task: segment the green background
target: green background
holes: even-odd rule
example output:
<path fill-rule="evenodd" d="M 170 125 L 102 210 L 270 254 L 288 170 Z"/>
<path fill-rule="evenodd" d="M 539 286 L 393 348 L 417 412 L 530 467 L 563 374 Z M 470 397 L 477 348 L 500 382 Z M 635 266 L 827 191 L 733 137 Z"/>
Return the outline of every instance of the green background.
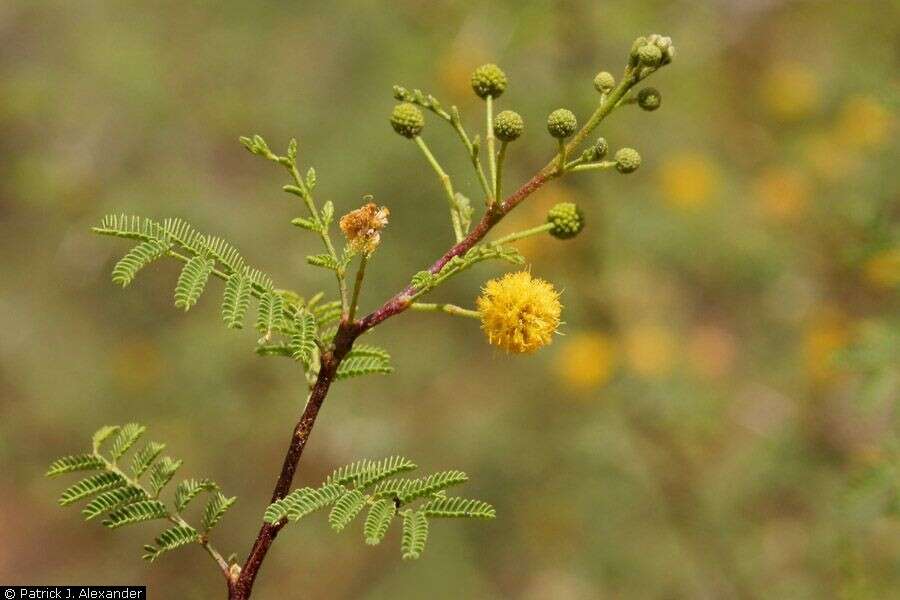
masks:
<path fill-rule="evenodd" d="M 483 106 L 467 86 L 470 70 L 488 60 L 501 64 L 511 82 L 498 107 L 517 109 L 526 120 L 526 135 L 509 149 L 505 188 L 526 180 L 554 151 L 543 124 L 547 112 L 566 105 L 584 120 L 598 100 L 590 81 L 601 68 L 619 73 L 634 37 L 655 32 L 672 36 L 679 56 L 652 79 L 664 96 L 661 110 L 622 109 L 600 128 L 612 147 L 635 146 L 645 161 L 636 174 L 580 173 L 539 191 L 500 227 L 506 232 L 540 223 L 554 202 L 575 201 L 590 223 L 576 240 L 534 239 L 519 243 L 532 272 L 562 289 L 565 323 L 552 346 L 528 357 L 508 356 L 487 345 L 475 321 L 428 314 L 403 314 L 376 330 L 371 340 L 391 350 L 397 373 L 340 383 L 327 400 L 295 483 L 314 486 L 333 468 L 359 458 L 404 453 L 427 471 L 460 467 L 472 476 L 460 493 L 490 500 L 499 512 L 494 522 L 436 522 L 422 561 L 402 562 L 396 530 L 377 548 L 366 547 L 358 528 L 336 536 L 320 514 L 282 532 L 255 590 L 260 598 L 900 598 L 900 522 L 897 518 L 895 459 L 900 261 L 896 125 L 900 10 L 896 2 L 297 2 L 12 2 L 0 5 L 0 511 L 0 583 L 141 583 L 157 598 L 221 598 L 225 586 L 203 552 L 190 548 L 146 566 L 139 551 L 159 531 L 151 525 L 110 532 L 54 505 L 64 483 L 41 477 L 53 457 L 82 450 L 99 425 L 138 420 L 184 462 L 183 476 L 211 476 L 239 500 L 215 533 L 219 548 L 244 557 L 254 536 L 305 392 L 302 374 L 292 361 L 256 357 L 254 331 L 227 331 L 218 313 L 218 281 L 187 316 L 171 305 L 177 264 L 156 263 L 123 292 L 110 282 L 109 271 L 128 244 L 92 236 L 88 229 L 109 211 L 180 217 L 229 240 L 281 285 L 308 294 L 332 287 L 327 272 L 305 266 L 305 255 L 319 251 L 314 237 L 288 225 L 303 208 L 281 190 L 284 173 L 239 147 L 237 136 L 259 133 L 281 152 L 290 137 L 299 137 L 301 162 L 318 169 L 318 198 L 334 200 L 339 215 L 359 205 L 365 193 L 391 209 L 391 220 L 370 270 L 361 308 L 371 310 L 452 243 L 442 190 L 413 145 L 390 131 L 391 85 L 417 86 L 459 106 L 470 129 L 481 127 Z M 431 118 L 423 134 L 463 192 L 477 200 L 479 189 L 449 128 Z M 501 265 L 480 265 L 433 296 L 467 306 Z"/>

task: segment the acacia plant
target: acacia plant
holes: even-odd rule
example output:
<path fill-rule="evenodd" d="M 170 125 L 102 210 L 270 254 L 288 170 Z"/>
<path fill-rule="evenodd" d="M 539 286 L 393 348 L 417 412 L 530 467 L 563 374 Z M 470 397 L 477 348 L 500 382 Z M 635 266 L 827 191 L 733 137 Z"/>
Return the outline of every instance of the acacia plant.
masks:
<path fill-rule="evenodd" d="M 144 558 L 151 561 L 178 547 L 197 544 L 209 554 L 223 574 L 229 599 L 249 599 L 260 568 L 282 528 L 318 510 L 329 508 L 328 522 L 341 532 L 365 509 L 364 541 L 377 545 L 395 520 L 402 524 L 402 558 L 417 559 L 424 551 L 430 519 L 450 517 L 495 518 L 495 509 L 484 501 L 448 495 L 447 489 L 467 481 L 466 473 L 451 469 L 420 477 L 397 477 L 417 468 L 411 460 L 399 456 L 358 462 L 336 469 L 320 486 L 291 489 L 299 462 L 329 389 L 336 380 L 393 371 L 388 352 L 359 338 L 383 322 L 408 310 L 433 311 L 478 319 L 489 343 L 512 353 L 528 353 L 550 343 L 560 323 L 561 305 L 555 287 L 522 269 L 486 283 L 474 309 L 422 300 L 451 278 L 482 261 L 500 259 L 519 267 L 525 261 L 512 244 L 518 239 L 547 233 L 558 239 L 574 238 L 584 227 L 583 213 L 571 202 L 553 206 L 543 224 L 489 241 L 486 236 L 508 213 L 549 181 L 585 172 L 612 169 L 624 174 L 636 171 L 642 160 L 636 149 L 621 148 L 608 160 L 609 145 L 602 136 L 586 143 L 601 122 L 617 108 L 635 104 L 649 112 L 659 107 L 661 96 L 654 88 L 635 89 L 638 83 L 672 60 L 675 52 L 669 37 L 653 35 L 636 39 L 619 82 L 608 72 L 599 72 L 593 83 L 599 95 L 596 109 L 579 129 L 576 116 L 564 107 L 550 112 L 545 126 L 557 144 L 549 163 L 507 196 L 503 195 L 503 169 L 509 145 L 521 137 L 525 129 L 523 117 L 509 109 L 495 114 L 496 104 L 508 85 L 504 72 L 493 63 L 478 67 L 471 76 L 472 90 L 485 102 L 484 137 L 469 134 L 455 105 L 446 109 L 434 96 L 395 85 L 393 92 L 398 102 L 389 120 L 396 133 L 413 142 L 438 177 L 447 203 L 454 242 L 432 265 L 414 274 L 406 286 L 370 313 L 359 316 L 358 307 L 367 266 L 379 246 L 390 212 L 366 197 L 364 205 L 338 219 L 346 243 L 339 248 L 331 234 L 336 209 L 330 201 L 320 205 L 315 198 L 316 173 L 312 166 L 301 175 L 297 140 L 291 140 L 284 155 L 275 154 L 260 135 L 239 139 L 250 152 L 285 168 L 290 179 L 283 191 L 298 197 L 306 212 L 291 223 L 319 237 L 324 251 L 306 258 L 310 265 L 333 272 L 338 296 L 328 300 L 322 292 L 307 297 L 279 287 L 263 272 L 246 264 L 236 249 L 223 239 L 201 233 L 180 219 L 155 220 L 135 216 L 109 215 L 92 231 L 137 242 L 112 268 L 112 282 L 127 287 L 142 268 L 163 257 L 184 263 L 174 291 L 175 306 L 186 311 L 196 304 L 212 275 L 224 281 L 222 317 L 228 328 L 242 328 L 254 299 L 259 354 L 292 358 L 304 371 L 310 394 L 291 434 L 284 460 L 252 548 L 242 563 L 233 555 L 227 558 L 213 546 L 210 533 L 233 503 L 212 480 L 188 478 L 179 483 L 167 501 L 162 496 L 182 462 L 163 455 L 164 445 L 153 440 L 137 445 L 146 428 L 136 423 L 103 427 L 94 434 L 89 451 L 57 459 L 46 474 L 95 471 L 66 489 L 58 501 L 63 506 L 86 500 L 82 513 L 87 520 L 100 516 L 109 529 L 154 520 L 168 522 L 152 543 L 145 546 Z M 483 214 L 476 222 L 473 202 L 458 192 L 422 136 L 426 111 L 434 120 L 446 122 L 463 146 L 483 195 Z M 196 517 L 189 517 L 192 500 L 202 495 L 207 501 Z"/>

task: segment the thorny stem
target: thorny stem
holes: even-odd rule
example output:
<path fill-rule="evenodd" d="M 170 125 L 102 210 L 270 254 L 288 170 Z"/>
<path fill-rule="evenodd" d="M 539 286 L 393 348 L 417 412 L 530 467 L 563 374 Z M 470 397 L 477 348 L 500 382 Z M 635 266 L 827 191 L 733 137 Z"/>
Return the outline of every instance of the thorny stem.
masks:
<path fill-rule="evenodd" d="M 497 190 L 498 182 L 498 174 L 495 150 L 495 138 L 493 126 L 493 98 L 490 94 L 485 97 L 486 109 L 486 135 L 487 149 L 489 161 L 489 170 L 491 178 L 491 189 Z M 495 192 L 494 198 L 500 198 Z"/>
<path fill-rule="evenodd" d="M 421 303 L 415 302 L 410 305 L 410 309 L 425 312 L 443 312 L 452 315 L 461 316 L 478 319 L 481 319 L 481 314 L 475 310 L 465 309 L 456 305 L 447 303 Z"/>
<path fill-rule="evenodd" d="M 605 169 L 614 167 L 617 163 L 614 161 L 602 161 L 586 164 L 577 164 L 567 168 L 568 172 L 574 172 L 592 170 Z"/>
<path fill-rule="evenodd" d="M 342 322 L 335 337 L 333 350 L 323 353 L 319 372 L 300 420 L 295 426 L 282 468 L 271 497 L 273 502 L 284 497 L 290 489 L 297 466 L 323 403 L 341 362 L 351 349 L 356 338 L 385 320 L 402 312 L 414 305 L 411 298 L 415 291 L 413 285 L 408 285 L 377 309 L 359 320 Z M 557 170 L 558 157 L 554 156 L 540 171 L 502 202 L 496 199 L 476 227 L 464 238 L 458 233 L 458 241 L 429 267 L 428 271 L 435 274 L 454 257 L 462 255 L 482 240 L 496 224 L 522 201 L 550 180 L 561 175 Z M 263 524 L 252 549 L 242 568 L 235 568 L 225 575 L 229 578 L 229 600 L 245 600 L 250 597 L 256 577 L 269 549 L 286 521 L 281 521 L 275 524 Z M 566 146 L 566 154 L 571 154 L 615 107 L 617 103 L 638 80 L 629 68 L 618 86 L 595 111 L 588 121 Z M 430 156 L 423 141 L 418 145 Z M 432 156 L 429 162 L 441 169 Z"/>
<path fill-rule="evenodd" d="M 463 239 L 463 234 L 456 203 L 455 195 L 450 178 L 433 155 L 424 140 L 419 136 L 415 136 L 415 141 L 417 145 L 423 153 L 429 163 L 437 174 L 440 180 L 448 199 L 451 218 L 456 240 L 458 242 Z"/>

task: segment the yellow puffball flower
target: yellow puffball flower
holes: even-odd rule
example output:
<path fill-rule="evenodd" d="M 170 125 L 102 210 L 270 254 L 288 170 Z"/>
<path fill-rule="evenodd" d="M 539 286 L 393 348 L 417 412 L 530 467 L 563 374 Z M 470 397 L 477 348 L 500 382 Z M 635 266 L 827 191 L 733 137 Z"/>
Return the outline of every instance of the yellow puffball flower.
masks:
<path fill-rule="evenodd" d="M 582 390 L 604 385 L 612 376 L 615 369 L 615 355 L 613 343 L 605 334 L 593 332 L 577 334 L 567 338 L 558 356 L 554 366 L 563 381 L 572 388 Z"/>
<path fill-rule="evenodd" d="M 490 343 L 513 353 L 530 353 L 550 343 L 553 335 L 560 323 L 561 307 L 558 293 L 551 284 L 538 278 L 534 278 L 525 270 L 487 281 L 481 296 L 477 300 L 477 306 L 481 315 L 482 327 Z"/>

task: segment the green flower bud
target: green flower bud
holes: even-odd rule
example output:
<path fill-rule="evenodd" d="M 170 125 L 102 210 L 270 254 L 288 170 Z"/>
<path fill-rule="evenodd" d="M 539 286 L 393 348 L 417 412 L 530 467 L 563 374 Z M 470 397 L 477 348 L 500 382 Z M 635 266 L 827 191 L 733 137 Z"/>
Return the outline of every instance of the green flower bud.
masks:
<path fill-rule="evenodd" d="M 637 38 L 633 43 L 630 53 L 630 58 L 637 59 L 641 48 L 646 45 L 648 41 L 646 37 L 642 36 Z"/>
<path fill-rule="evenodd" d="M 575 237 L 584 227 L 584 217 L 582 212 L 574 203 L 564 202 L 553 206 L 548 213 L 547 218 L 547 222 L 553 225 L 549 232 L 553 236 L 559 239 L 569 239 Z"/>
<path fill-rule="evenodd" d="M 641 156 L 635 149 L 629 148 L 622 148 L 615 154 L 616 167 L 619 172 L 625 174 L 633 172 L 638 169 L 641 163 Z"/>
<path fill-rule="evenodd" d="M 656 45 L 650 44 L 646 44 L 639 49 L 638 54 L 638 59 L 640 63 L 646 66 L 655 67 L 659 65 L 662 59 L 662 51 Z"/>
<path fill-rule="evenodd" d="M 592 155 L 590 160 L 602 160 L 607 155 L 609 147 L 608 146 L 608 142 L 602 137 L 600 137 L 591 149 Z"/>
<path fill-rule="evenodd" d="M 553 137 L 561 139 L 571 136 L 577 128 L 577 120 L 575 116 L 570 110 L 561 108 L 554 111 L 548 116 L 547 126 L 548 130 Z"/>
<path fill-rule="evenodd" d="M 473 73 L 471 77 L 471 85 L 475 93 L 481 98 L 485 98 L 489 96 L 497 98 L 505 91 L 507 84 L 507 79 L 505 73 L 495 64 L 489 63 L 478 67 Z"/>
<path fill-rule="evenodd" d="M 610 72 L 602 71 L 595 76 L 594 81 L 594 86 L 597 91 L 601 93 L 609 93 L 615 86 L 615 78 Z"/>
<path fill-rule="evenodd" d="M 657 88 L 649 87 L 641 90 L 640 91 L 637 96 L 638 104 L 643 110 L 649 111 L 653 111 L 659 108 L 661 104 L 661 95 Z"/>
<path fill-rule="evenodd" d="M 496 138 L 504 142 L 510 142 L 516 140 L 524 132 L 524 123 L 522 118 L 518 113 L 509 110 L 505 110 L 496 115 L 493 122 L 493 127 Z"/>
<path fill-rule="evenodd" d="M 418 135 L 424 127 L 424 117 L 420 109 L 416 106 L 408 102 L 404 102 L 395 106 L 390 119 L 391 124 L 394 130 L 399 134 L 408 138 L 412 138 Z"/>

